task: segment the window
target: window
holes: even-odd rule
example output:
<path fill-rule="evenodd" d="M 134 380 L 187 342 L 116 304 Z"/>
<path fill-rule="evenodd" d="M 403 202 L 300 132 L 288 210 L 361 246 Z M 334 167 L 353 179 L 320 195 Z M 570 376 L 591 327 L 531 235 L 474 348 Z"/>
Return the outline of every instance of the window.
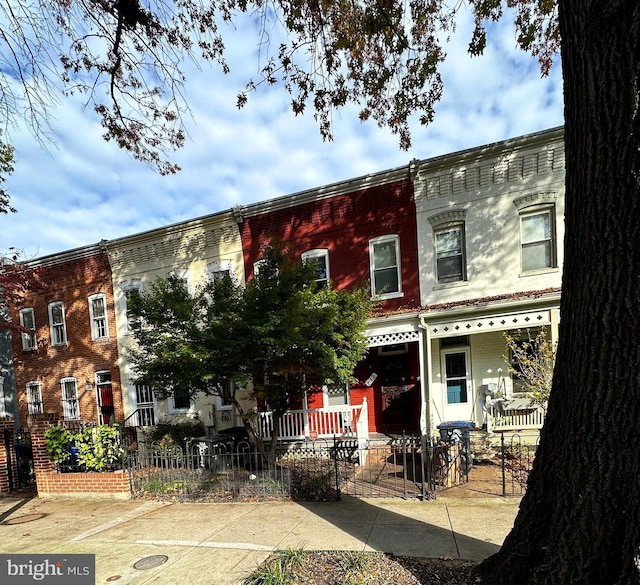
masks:
<path fill-rule="evenodd" d="M 63 345 L 67 343 L 67 339 L 64 304 L 63 302 L 56 302 L 49 304 L 49 315 L 51 339 L 51 344 L 55 346 L 59 345 Z"/>
<path fill-rule="evenodd" d="M 191 398 L 189 390 L 185 388 L 174 388 L 170 398 L 171 411 L 188 411 L 191 407 Z"/>
<path fill-rule="evenodd" d="M 372 291 L 372 295 L 384 298 L 391 298 L 401 296 L 401 284 L 399 258 L 399 237 L 395 235 L 390 236 L 384 236 L 370 240 L 370 260 Z"/>
<path fill-rule="evenodd" d="M 41 383 L 39 382 L 33 381 L 27 383 L 26 387 L 27 393 L 28 414 L 36 414 L 43 413 L 43 407 Z"/>
<path fill-rule="evenodd" d="M 125 332 L 130 334 L 133 330 L 133 327 L 140 321 L 131 312 L 130 306 L 133 295 L 140 294 L 142 293 L 142 284 L 139 282 L 132 282 L 130 281 L 125 284 L 121 284 L 121 292 L 122 294 L 120 303 L 121 315 L 124 313 L 125 319 Z"/>
<path fill-rule="evenodd" d="M 312 263 L 316 270 L 317 275 L 315 280 L 319 287 L 329 287 L 329 258 L 327 249 L 315 249 L 304 252 L 301 257 L 304 263 Z"/>
<path fill-rule="evenodd" d="M 520 215 L 522 255 L 522 272 L 528 272 L 546 269 L 555 267 L 555 244 L 554 207 L 527 213 Z"/>
<path fill-rule="evenodd" d="M 29 351 L 37 348 L 37 343 L 35 333 L 35 323 L 34 308 L 25 308 L 20 310 L 19 315 L 20 325 L 25 328 L 33 331 L 33 333 L 22 332 L 21 335 L 23 350 Z"/>
<path fill-rule="evenodd" d="M 462 281 L 466 280 L 466 267 L 464 233 L 464 224 L 450 227 L 434 231 L 436 258 L 436 271 L 437 283 L 445 283 Z"/>
<path fill-rule="evenodd" d="M 218 261 L 214 262 L 207 267 L 207 275 L 209 282 L 217 282 L 227 277 L 234 278 L 234 272 L 232 263 L 229 259 L 224 261 Z"/>
<path fill-rule="evenodd" d="M 109 334 L 108 331 L 108 327 L 106 309 L 106 298 L 104 294 L 99 294 L 89 297 L 89 306 L 91 326 L 91 334 L 93 339 L 107 338 Z"/>
<path fill-rule="evenodd" d="M 65 378 L 61 380 L 62 394 L 63 414 L 65 420 L 79 420 L 80 415 L 78 399 L 77 380 L 74 378 Z"/>

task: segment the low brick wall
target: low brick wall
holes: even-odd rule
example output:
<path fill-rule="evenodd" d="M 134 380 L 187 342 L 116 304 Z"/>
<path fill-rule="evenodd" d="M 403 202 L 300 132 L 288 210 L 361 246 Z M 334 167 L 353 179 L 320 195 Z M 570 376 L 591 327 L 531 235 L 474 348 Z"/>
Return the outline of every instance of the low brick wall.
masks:
<path fill-rule="evenodd" d="M 37 475 L 38 497 L 70 497 L 89 498 L 93 497 L 106 498 L 127 499 L 131 498 L 129 477 L 127 472 L 123 471 L 108 472 L 70 473 L 62 473 L 55 471 Z"/>
<path fill-rule="evenodd" d="M 55 415 L 44 415 L 32 416 L 29 421 L 30 428 L 38 497 L 103 498 L 129 499 L 131 495 L 129 476 L 127 471 L 75 473 L 61 473 L 56 470 L 53 463 L 46 453 L 44 434 L 46 430 L 57 423 Z"/>

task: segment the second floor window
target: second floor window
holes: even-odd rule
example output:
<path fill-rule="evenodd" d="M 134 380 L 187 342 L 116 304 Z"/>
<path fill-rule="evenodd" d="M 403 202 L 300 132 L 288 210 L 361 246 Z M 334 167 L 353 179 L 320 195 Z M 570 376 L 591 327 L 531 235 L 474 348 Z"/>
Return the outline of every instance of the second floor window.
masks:
<path fill-rule="evenodd" d="M 521 234 L 521 246 L 522 272 L 528 272 L 542 270 L 555 267 L 555 232 L 553 206 L 548 208 L 528 213 L 524 213 L 520 216 Z"/>
<path fill-rule="evenodd" d="M 435 242 L 437 283 L 444 283 L 462 281 L 466 279 L 464 232 L 464 225 L 458 225 L 442 229 L 434 232 Z"/>
<path fill-rule="evenodd" d="M 60 302 L 55 302 L 50 304 L 49 305 L 49 318 L 50 322 L 51 344 L 54 345 L 63 345 L 67 343 L 67 338 L 64 303 Z"/>
<path fill-rule="evenodd" d="M 34 309 L 32 308 L 24 308 L 19 311 L 20 326 L 33 331 L 32 333 L 21 332 L 22 346 L 23 350 L 32 350 L 36 348 L 35 324 Z"/>
<path fill-rule="evenodd" d="M 395 235 L 390 236 L 384 236 L 370 240 L 370 260 L 372 291 L 372 295 L 384 298 L 390 298 L 401 296 L 400 256 L 399 243 L 399 237 Z"/>
<path fill-rule="evenodd" d="M 99 294 L 89 297 L 89 306 L 91 325 L 91 333 L 92 339 L 106 338 L 109 335 L 108 330 L 106 307 L 106 298 L 104 294 Z"/>
<path fill-rule="evenodd" d="M 61 380 L 61 382 L 63 413 L 65 420 L 80 420 L 80 415 L 78 397 L 77 380 L 74 378 L 65 378 Z"/>
<path fill-rule="evenodd" d="M 307 251 L 302 254 L 302 261 L 305 263 L 311 263 L 316 270 L 316 282 L 319 287 L 329 287 L 329 263 L 328 250 L 324 249 L 316 249 Z"/>
<path fill-rule="evenodd" d="M 40 382 L 34 382 L 29 382 L 26 386 L 27 394 L 28 414 L 36 414 L 43 413 L 43 408 L 41 384 Z"/>

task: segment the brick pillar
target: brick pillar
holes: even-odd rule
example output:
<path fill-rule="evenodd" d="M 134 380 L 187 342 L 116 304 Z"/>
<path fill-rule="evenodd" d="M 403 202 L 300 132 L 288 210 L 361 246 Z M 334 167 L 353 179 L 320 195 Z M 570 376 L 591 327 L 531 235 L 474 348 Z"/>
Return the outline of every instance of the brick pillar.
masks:
<path fill-rule="evenodd" d="M 37 486 L 39 481 L 39 476 L 55 471 L 55 466 L 53 462 L 49 457 L 46 450 L 44 434 L 45 431 L 56 424 L 57 418 L 55 414 L 51 413 L 46 414 L 30 415 L 27 422 L 31 435 L 31 439 L 33 458 L 33 463 Z"/>
<path fill-rule="evenodd" d="M 13 437 L 15 421 L 11 416 L 0 417 L 0 493 L 5 494 L 11 494 L 12 488 L 10 477 L 12 477 L 15 484 L 17 477 L 17 468 L 15 458 L 10 450 L 8 454 L 6 449 L 13 450 Z"/>

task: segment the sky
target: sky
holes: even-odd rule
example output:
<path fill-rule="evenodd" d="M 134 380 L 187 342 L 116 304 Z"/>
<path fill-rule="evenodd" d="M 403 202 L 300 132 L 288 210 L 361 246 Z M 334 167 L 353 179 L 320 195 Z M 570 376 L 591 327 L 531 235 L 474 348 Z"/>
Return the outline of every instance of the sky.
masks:
<path fill-rule="evenodd" d="M 170 158 L 183 168 L 177 175 L 161 176 L 111 143 L 104 142 L 98 116 L 84 109 L 79 98 L 63 100 L 53 112 L 51 127 L 54 140 L 44 148 L 25 128 L 18 126 L 6 137 L 15 147 L 15 169 L 5 186 L 18 213 L 0 216 L 0 254 L 12 247 L 31 259 L 141 232 L 250 203 L 258 202 L 406 165 L 413 159 L 422 160 L 563 125 L 561 66 L 558 60 L 548 77 L 541 78 L 537 61 L 517 49 L 512 24 L 506 20 L 492 29 L 483 57 L 470 57 L 466 51 L 472 28 L 470 18 L 461 19 L 447 49 L 448 56 L 442 70 L 445 94 L 436 107 L 435 121 L 427 127 L 412 124 L 412 149 L 400 150 L 397 136 L 373 122 L 359 122 L 357 107 L 348 107 L 333 114 L 334 141 L 324 142 L 311 112 L 297 117 L 292 113 L 284 90 L 276 86 L 250 95 L 248 104 L 241 110 L 236 109 L 236 95 L 258 68 L 255 46 L 250 48 L 242 29 L 226 42 L 231 74 L 223 76 L 217 68 L 187 66 L 185 94 L 193 115 L 186 119 L 188 136 L 185 146 Z"/>

